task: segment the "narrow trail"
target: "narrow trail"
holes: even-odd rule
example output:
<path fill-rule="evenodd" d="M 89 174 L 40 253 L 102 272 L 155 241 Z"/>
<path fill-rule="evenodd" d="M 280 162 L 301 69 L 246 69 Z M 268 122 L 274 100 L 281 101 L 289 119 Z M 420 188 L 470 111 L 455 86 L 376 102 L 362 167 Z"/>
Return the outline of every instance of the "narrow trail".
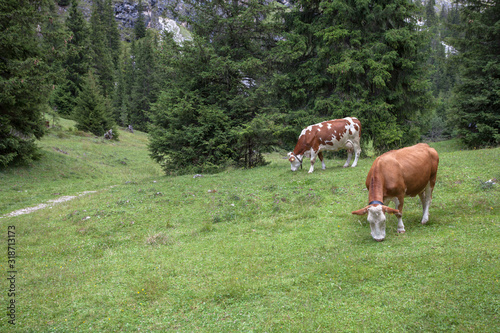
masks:
<path fill-rule="evenodd" d="M 66 202 L 85 195 L 98 192 L 99 191 L 85 191 L 73 196 L 63 196 L 53 200 L 49 200 L 45 203 L 40 204 L 36 206 L 24 208 L 0 216 L 0 218 L 13 217 L 25 214 L 28 214 L 41 209 L 50 208 L 56 204 Z M 114 185 L 109 187 L 111 188 L 117 186 Z"/>

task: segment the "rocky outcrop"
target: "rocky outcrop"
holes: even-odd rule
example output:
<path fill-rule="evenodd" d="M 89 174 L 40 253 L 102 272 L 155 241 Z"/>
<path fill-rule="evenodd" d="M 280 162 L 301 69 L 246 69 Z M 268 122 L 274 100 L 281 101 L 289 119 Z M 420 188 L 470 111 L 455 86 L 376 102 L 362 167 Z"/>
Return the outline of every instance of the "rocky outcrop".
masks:
<path fill-rule="evenodd" d="M 161 17 L 172 19 L 174 18 L 170 14 L 170 7 L 177 13 L 185 13 L 185 4 L 172 0 L 143 0 L 142 5 L 143 9 L 142 13 L 147 26 L 156 29 L 161 29 L 162 25 L 160 22 Z M 115 2 L 114 9 L 116 18 L 119 23 L 120 28 L 133 28 L 136 21 L 139 16 L 138 5 L 138 1 L 130 0 L 121 1 Z"/>
<path fill-rule="evenodd" d="M 174 20 L 171 11 L 183 14 L 188 13 L 184 3 L 173 0 L 142 0 L 142 13 L 145 23 L 148 28 L 152 28 L 161 31 L 165 29 L 173 34 L 176 41 L 181 42 L 189 38 L 189 32 L 179 23 Z M 127 39 L 139 16 L 139 0 L 114 0 L 114 7 L 115 17 L 118 23 L 119 28 L 122 32 L 122 38 Z M 86 18 L 90 20 L 92 4 L 92 0 L 80 0 L 79 7 Z M 66 11 L 68 6 L 61 6 L 60 9 Z"/>

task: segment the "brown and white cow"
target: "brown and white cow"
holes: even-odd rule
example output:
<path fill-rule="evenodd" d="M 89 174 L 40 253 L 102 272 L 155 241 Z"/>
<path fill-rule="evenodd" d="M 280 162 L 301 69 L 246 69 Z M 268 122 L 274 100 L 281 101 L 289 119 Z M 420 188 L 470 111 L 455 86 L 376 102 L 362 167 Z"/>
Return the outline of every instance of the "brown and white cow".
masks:
<path fill-rule="evenodd" d="M 291 170 L 296 171 L 302 164 L 304 156 L 310 157 L 311 163 L 309 173 L 314 172 L 314 165 L 317 155 L 322 163 L 322 170 L 326 169 L 323 159 L 322 151 L 336 151 L 340 149 L 348 149 L 348 157 L 344 167 L 348 167 L 354 150 L 355 158 L 352 167 L 356 167 L 361 150 L 360 145 L 361 125 L 358 119 L 351 117 L 347 117 L 342 119 L 331 120 L 309 126 L 302 130 L 297 143 L 293 152 L 288 152 L 288 157 L 291 164 Z"/>
<path fill-rule="evenodd" d="M 435 185 L 439 159 L 437 152 L 426 144 L 422 143 L 413 146 L 387 152 L 376 159 L 373 164 L 366 179 L 366 186 L 369 191 L 369 204 L 365 208 L 352 212 L 352 214 L 361 215 L 368 214 L 367 219 L 370 224 L 372 237 L 379 242 L 385 239 L 385 213 L 395 214 L 398 219 L 397 233 L 405 233 L 402 217 L 404 198 L 419 195 L 423 208 L 423 215 L 421 223 L 425 224 L 429 218 L 429 208 L 431 203 L 432 193 Z M 392 200 L 398 209 L 392 209 L 386 205 Z"/>

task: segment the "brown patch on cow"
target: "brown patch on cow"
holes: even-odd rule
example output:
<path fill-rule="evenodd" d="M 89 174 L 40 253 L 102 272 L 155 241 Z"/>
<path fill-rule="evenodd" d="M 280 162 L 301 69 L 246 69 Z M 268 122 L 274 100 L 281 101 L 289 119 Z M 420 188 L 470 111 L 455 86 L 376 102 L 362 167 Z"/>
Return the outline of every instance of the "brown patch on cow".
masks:
<path fill-rule="evenodd" d="M 343 130 L 342 132 L 338 131 L 337 132 L 335 135 L 336 140 L 338 141 L 342 140 L 341 139 L 347 131 L 347 130 L 344 126 L 343 128 L 342 126 Z M 352 134 L 351 132 L 350 134 Z"/>

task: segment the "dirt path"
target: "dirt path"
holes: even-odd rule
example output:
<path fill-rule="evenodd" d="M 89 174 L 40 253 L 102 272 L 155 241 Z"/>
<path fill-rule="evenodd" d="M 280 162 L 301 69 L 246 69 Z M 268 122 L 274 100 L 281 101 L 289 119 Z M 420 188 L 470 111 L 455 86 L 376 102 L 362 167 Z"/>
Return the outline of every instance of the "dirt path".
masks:
<path fill-rule="evenodd" d="M 79 195 L 71 196 L 63 196 L 56 199 L 50 200 L 45 203 L 40 204 L 36 206 L 25 208 L 11 212 L 2 216 L 0 216 L 0 218 L 8 217 L 12 217 L 25 214 L 28 214 L 35 211 L 49 207 L 51 207 L 55 204 L 56 204 L 72 200 L 78 197 L 88 194 L 98 192 L 96 191 L 84 191 L 84 192 L 77 194 Z"/>

